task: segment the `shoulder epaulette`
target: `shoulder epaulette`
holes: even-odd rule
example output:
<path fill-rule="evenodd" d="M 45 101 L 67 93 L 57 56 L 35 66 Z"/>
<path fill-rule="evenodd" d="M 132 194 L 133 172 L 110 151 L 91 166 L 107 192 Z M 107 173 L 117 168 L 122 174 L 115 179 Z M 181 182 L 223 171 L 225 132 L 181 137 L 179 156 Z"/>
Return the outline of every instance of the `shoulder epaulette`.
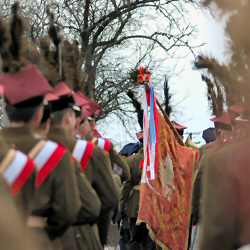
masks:
<path fill-rule="evenodd" d="M 15 195 L 20 191 L 34 171 L 35 167 L 34 161 L 31 159 L 26 155 L 20 151 L 12 149 L 10 149 L 0 164 L 0 172 L 9 186 L 11 187 L 12 194 Z"/>
<path fill-rule="evenodd" d="M 94 149 L 94 144 L 90 142 L 80 139 L 79 138 L 76 142 L 75 146 L 72 153 L 73 157 L 81 164 L 81 167 L 82 171 L 85 171 L 87 167 L 89 161 L 93 153 Z"/>
<path fill-rule="evenodd" d="M 55 142 L 49 140 L 47 141 L 40 141 L 32 150 L 29 155 L 33 158 L 34 161 L 37 174 L 35 184 L 36 188 L 39 188 L 44 182 L 48 177 L 51 172 L 58 166 L 63 157 L 67 151 L 66 148 L 59 144 Z"/>
<path fill-rule="evenodd" d="M 98 138 L 96 142 L 98 147 L 107 152 L 110 152 L 112 144 L 111 141 L 110 141 L 107 139 L 102 138 Z"/>

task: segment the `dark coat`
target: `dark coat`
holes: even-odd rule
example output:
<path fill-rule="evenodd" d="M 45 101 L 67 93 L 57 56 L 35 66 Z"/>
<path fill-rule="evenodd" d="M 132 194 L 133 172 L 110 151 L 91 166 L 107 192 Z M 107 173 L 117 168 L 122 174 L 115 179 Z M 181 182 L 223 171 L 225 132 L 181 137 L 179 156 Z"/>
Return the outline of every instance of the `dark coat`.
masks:
<path fill-rule="evenodd" d="M 130 218 L 137 218 L 139 207 L 139 197 L 140 197 L 138 185 L 140 184 L 142 171 L 140 166 L 140 162 L 143 158 L 143 151 L 141 151 L 134 155 L 127 158 L 127 162 L 130 168 L 131 177 L 124 185 L 122 191 L 120 202 L 122 213 L 124 213 Z"/>

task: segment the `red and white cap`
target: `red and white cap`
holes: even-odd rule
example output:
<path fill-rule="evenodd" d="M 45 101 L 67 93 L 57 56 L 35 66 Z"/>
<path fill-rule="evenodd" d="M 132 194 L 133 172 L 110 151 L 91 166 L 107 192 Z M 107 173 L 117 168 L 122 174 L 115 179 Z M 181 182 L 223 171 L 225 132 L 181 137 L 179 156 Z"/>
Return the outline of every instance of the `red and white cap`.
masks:
<path fill-rule="evenodd" d="M 3 88 L 4 92 L 4 96 L 11 105 L 15 105 L 33 98 L 40 96 L 44 96 L 51 91 L 53 90 L 46 79 L 35 65 L 29 64 L 18 72 L 14 74 L 4 74 L 0 76 L 0 84 Z"/>

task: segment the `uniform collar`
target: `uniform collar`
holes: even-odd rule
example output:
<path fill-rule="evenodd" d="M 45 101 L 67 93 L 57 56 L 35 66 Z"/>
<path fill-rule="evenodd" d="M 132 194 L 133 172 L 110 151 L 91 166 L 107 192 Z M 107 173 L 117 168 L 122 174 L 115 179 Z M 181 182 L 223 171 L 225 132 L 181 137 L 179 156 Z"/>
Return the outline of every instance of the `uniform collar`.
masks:
<path fill-rule="evenodd" d="M 65 147 L 72 151 L 75 143 L 75 140 L 67 134 L 63 128 L 58 127 L 54 127 L 52 126 L 48 134 L 48 139 L 50 139 L 58 143 L 63 145 Z"/>
<path fill-rule="evenodd" d="M 5 135 L 7 136 L 9 135 L 14 136 L 12 135 L 23 136 L 27 136 L 28 133 L 30 135 L 34 133 L 32 133 L 32 129 L 28 126 L 24 126 L 20 127 L 12 127 L 4 128 L 0 131 Z"/>

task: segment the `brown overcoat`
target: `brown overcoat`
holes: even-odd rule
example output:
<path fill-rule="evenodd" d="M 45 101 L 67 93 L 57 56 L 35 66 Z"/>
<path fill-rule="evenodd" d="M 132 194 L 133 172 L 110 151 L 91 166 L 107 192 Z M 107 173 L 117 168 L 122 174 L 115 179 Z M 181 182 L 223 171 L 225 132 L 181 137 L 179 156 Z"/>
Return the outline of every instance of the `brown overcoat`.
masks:
<path fill-rule="evenodd" d="M 23 219 L 20 212 L 17 208 L 11 196 L 4 180 L 0 176 L 0 204 L 1 202 L 0 211 L 0 239 L 1 249 L 20 250 L 42 250 L 37 240 L 27 228 L 24 223 Z"/>
<path fill-rule="evenodd" d="M 95 249 L 91 247 L 94 243 L 100 246 L 100 243 L 95 243 L 96 239 L 92 228 L 89 224 L 95 224 L 97 221 L 100 213 L 101 207 L 101 203 L 99 198 L 84 174 L 80 169 L 79 163 L 74 162 L 74 167 L 80 193 L 81 204 L 81 208 L 78 215 L 77 219 L 73 226 L 68 229 L 65 233 L 62 238 L 63 249 L 66 250 Z M 51 128 L 49 133 L 48 138 L 53 140 L 63 145 L 68 148 L 70 152 L 72 152 L 75 142 L 73 138 L 65 133 L 63 129 L 59 128 Z M 93 232 L 88 232 L 84 234 L 79 230 L 83 225 L 87 228 Z M 87 246 L 90 245 L 90 247 Z M 96 248 L 97 249 L 101 248 Z"/>
<path fill-rule="evenodd" d="M 243 141 L 224 146 L 223 148 L 209 157 L 204 168 L 203 189 L 203 205 L 201 211 L 201 232 L 198 249 L 203 250 L 231 250 L 240 248 L 242 246 L 250 244 L 250 201 L 249 197 L 250 183 L 249 179 L 250 173 L 250 153 L 249 155 L 250 138 L 248 138 Z"/>
<path fill-rule="evenodd" d="M 45 229 L 49 237 L 53 239 L 62 235 L 67 228 L 75 221 L 81 205 L 79 197 L 79 191 L 77 187 L 77 183 L 73 166 L 72 168 L 71 154 L 66 153 L 56 168 L 50 174 L 42 186 L 38 189 L 34 187 L 34 182 L 35 176 L 29 179 L 22 191 L 18 200 L 18 206 L 23 210 L 25 214 L 47 218 L 47 226 Z M 31 151 L 31 149 L 40 141 L 35 138 L 33 132 L 27 127 L 19 127 L 17 128 L 5 128 L 1 130 L 0 135 L 9 147 L 15 147 L 19 150 L 27 154 Z"/>
<path fill-rule="evenodd" d="M 101 241 L 102 245 L 106 244 L 107 240 L 107 236 L 109 223 L 111 219 L 111 211 L 116 209 L 118 205 L 119 199 L 119 191 L 112 175 L 112 171 L 109 157 L 105 152 L 97 147 L 95 147 L 94 150 L 93 155 L 90 160 L 87 168 L 85 172 L 87 177 L 96 191 L 102 203 L 101 212 L 100 216 L 98 220 L 98 227 Z"/>
<path fill-rule="evenodd" d="M 101 204 L 101 213 L 96 223 L 102 221 L 102 225 L 99 224 L 99 229 L 94 223 L 90 224 L 72 228 L 71 230 L 71 234 L 78 235 L 78 248 L 86 250 L 99 250 L 103 248 L 100 242 L 99 234 L 101 234 L 103 239 L 105 239 L 107 235 L 106 224 L 107 213 L 108 213 L 118 205 L 119 194 L 116 185 L 112 176 L 112 172 L 110 162 L 107 156 L 104 151 L 95 146 L 92 156 L 84 173 L 99 197 Z M 65 138 L 67 138 L 67 145 L 72 152 L 76 141 L 68 137 L 65 133 Z M 54 136 L 59 133 L 53 129 L 50 134 L 54 133 Z"/>

